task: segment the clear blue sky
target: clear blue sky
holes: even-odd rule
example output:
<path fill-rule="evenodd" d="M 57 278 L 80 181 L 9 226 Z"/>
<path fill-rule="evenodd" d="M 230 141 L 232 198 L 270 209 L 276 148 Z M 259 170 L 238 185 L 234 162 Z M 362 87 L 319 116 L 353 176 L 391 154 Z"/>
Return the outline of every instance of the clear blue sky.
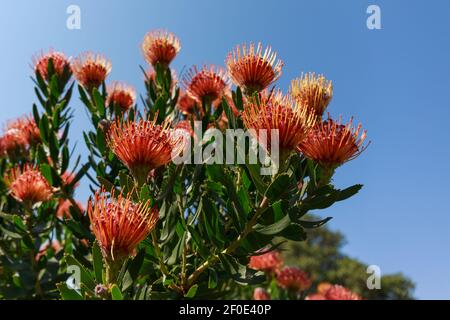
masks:
<path fill-rule="evenodd" d="M 345 252 L 370 264 L 379 265 L 384 273 L 402 271 L 417 283 L 416 295 L 420 298 L 450 298 L 450 246 L 449 130 L 450 104 L 448 94 L 450 86 L 450 1 L 383 1 L 379 0 L 329 1 L 206 1 L 90 1 L 72 0 L 2 1 L 0 12 L 0 33 L 2 44 L 0 55 L 0 123 L 30 111 L 34 97 L 29 65 L 31 56 L 42 48 L 52 47 L 74 56 L 85 50 L 99 51 L 110 57 L 114 66 L 109 79 L 128 81 L 142 91 L 142 74 L 137 65 L 144 63 L 139 50 L 139 45 L 145 33 L 153 28 L 168 28 L 181 38 L 182 49 L 174 64 L 177 69 L 199 63 L 222 64 L 229 49 L 240 43 L 261 40 L 276 49 L 286 65 L 279 85 L 286 90 L 290 80 L 304 71 L 321 72 L 334 81 L 335 96 L 328 110 L 334 115 L 354 116 L 367 128 L 372 144 L 362 156 L 338 170 L 335 181 L 338 186 L 344 187 L 361 182 L 366 186 L 357 196 L 322 213 L 335 217 L 328 225 L 343 232 L 348 240 Z M 81 132 L 90 125 L 84 109 L 75 95 L 72 105 L 77 111 L 72 133 L 72 142 L 78 141 L 78 151 L 85 152 Z M 370 3 L 381 6 L 382 30 L 369 31 L 366 27 L 366 8 Z M 66 29 L 66 7 L 75 3 L 81 7 L 82 29 L 73 31 Z M 78 195 L 82 200 L 88 197 L 88 188 L 80 188 Z"/>

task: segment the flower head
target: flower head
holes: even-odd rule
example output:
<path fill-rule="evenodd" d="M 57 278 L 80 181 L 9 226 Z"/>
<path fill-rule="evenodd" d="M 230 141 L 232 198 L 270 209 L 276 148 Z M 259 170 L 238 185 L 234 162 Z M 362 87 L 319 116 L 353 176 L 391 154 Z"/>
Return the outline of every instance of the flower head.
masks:
<path fill-rule="evenodd" d="M 258 135 L 260 130 L 266 130 L 268 141 L 271 141 L 271 129 L 278 129 L 279 143 L 280 150 L 295 150 L 299 144 L 307 135 L 314 123 L 314 115 L 308 108 L 304 108 L 294 101 L 288 96 L 283 95 L 279 92 L 266 93 L 260 94 L 259 103 L 253 99 L 249 99 L 245 104 L 242 114 L 243 121 L 247 129 L 254 129 Z"/>
<path fill-rule="evenodd" d="M 185 92 L 180 92 L 180 96 L 178 100 L 177 105 L 178 109 L 185 115 L 189 116 L 194 114 L 194 109 L 196 104 L 196 100 L 191 97 L 190 95 Z"/>
<path fill-rule="evenodd" d="M 167 67 L 175 57 L 180 50 L 181 47 L 179 39 L 172 33 L 166 31 L 160 30 L 155 30 L 157 31 L 152 31 L 146 34 L 142 43 L 141 47 L 144 57 L 148 63 L 154 66 L 158 63 L 163 66 Z"/>
<path fill-rule="evenodd" d="M 228 54 L 226 61 L 228 72 L 233 82 L 237 85 L 243 88 L 244 92 L 248 94 L 262 91 L 275 81 L 281 76 L 281 70 L 283 66 L 283 62 L 276 59 L 276 53 L 272 51 L 270 47 L 264 49 L 260 42 L 256 47 L 252 42 L 248 48 L 244 44 L 241 49 L 238 45 L 233 51 Z"/>
<path fill-rule="evenodd" d="M 119 107 L 122 111 L 126 111 L 130 109 L 135 103 L 136 97 L 136 92 L 134 88 L 124 83 L 118 82 L 114 82 L 107 87 L 107 96 L 106 105 L 111 106 L 113 105 Z"/>
<path fill-rule="evenodd" d="M 299 144 L 299 150 L 307 157 L 318 163 L 324 168 L 333 169 L 346 162 L 355 158 L 365 150 L 368 145 L 364 145 L 364 141 L 366 137 L 366 131 L 361 131 L 361 123 L 356 128 L 352 126 L 352 119 L 346 124 L 342 124 L 342 118 L 337 121 L 328 118 L 328 119 L 315 125 L 306 138 Z"/>
<path fill-rule="evenodd" d="M 230 83 L 228 78 L 225 72 L 222 68 L 211 65 L 208 67 L 205 64 L 200 70 L 195 66 L 189 70 L 183 79 L 183 84 L 187 93 L 199 103 L 201 104 L 204 99 L 211 103 L 218 99 L 221 99 L 223 95 L 229 91 Z"/>
<path fill-rule="evenodd" d="M 113 190 L 109 198 L 104 189 L 95 192 L 93 201 L 91 198 L 88 203 L 88 213 L 91 223 L 92 230 L 98 242 L 105 260 L 109 263 L 117 261 L 122 261 L 131 255 L 139 243 L 146 238 L 157 222 L 159 217 L 159 213 L 156 207 L 151 207 L 150 200 L 144 203 L 135 204 L 130 200 L 131 195 L 125 197 L 120 193 L 116 199 Z"/>
<path fill-rule="evenodd" d="M 265 253 L 256 255 L 250 257 L 249 268 L 262 271 L 275 273 L 283 264 L 283 260 L 278 251 L 270 251 Z"/>
<path fill-rule="evenodd" d="M 317 116 L 321 117 L 323 114 L 332 98 L 333 90 L 332 82 L 328 80 L 322 75 L 317 75 L 314 73 L 308 73 L 306 74 L 302 74 L 299 78 L 292 80 L 290 92 L 293 97 L 303 106 L 309 107 L 315 112 Z"/>
<path fill-rule="evenodd" d="M 170 128 L 170 123 L 167 121 L 161 125 L 157 125 L 154 121 L 139 120 L 137 123 L 129 121 L 122 124 L 118 121 L 111 124 L 107 139 L 110 147 L 113 152 L 129 169 L 137 181 L 146 182 L 148 175 L 151 170 L 166 164 L 171 160 L 172 156 L 182 151 L 183 146 Z"/>
<path fill-rule="evenodd" d="M 340 285 L 333 285 L 329 284 L 323 288 L 318 287 L 318 292 L 307 296 L 306 299 L 309 300 L 363 300 L 360 296 L 346 288 Z"/>
<path fill-rule="evenodd" d="M 27 205 L 31 206 L 37 203 L 50 200 L 53 193 L 51 187 L 48 182 L 40 172 L 38 167 L 34 167 L 26 164 L 23 169 L 17 166 L 7 173 L 5 177 L 5 182 L 9 189 L 10 194 L 18 201 L 25 203 Z"/>
<path fill-rule="evenodd" d="M 69 218 L 71 217 L 70 208 L 74 206 L 73 205 L 71 201 L 67 199 L 59 199 L 58 204 L 57 210 L 56 212 L 56 216 L 61 219 L 65 218 Z M 82 212 L 84 212 L 84 209 L 82 204 L 78 202 L 77 203 L 78 209 Z"/>
<path fill-rule="evenodd" d="M 105 80 L 107 76 L 110 72 L 112 68 L 111 62 L 106 58 L 99 54 L 95 54 L 91 52 L 85 52 L 75 59 L 72 65 L 72 69 L 75 76 L 79 83 L 85 88 L 90 91 L 94 88 L 98 88 Z"/>
<path fill-rule="evenodd" d="M 259 288 L 255 288 L 253 295 L 253 299 L 256 300 L 271 300 L 271 298 L 269 294 L 265 289 L 258 287 Z"/>
<path fill-rule="evenodd" d="M 60 78 L 66 76 L 64 77 L 70 78 L 71 73 L 70 66 L 70 59 L 66 58 L 64 53 L 51 50 L 47 53 L 41 52 L 40 54 L 33 57 L 33 66 L 36 73 L 39 73 L 42 78 L 47 81 L 51 80 L 48 73 L 48 69 L 49 61 L 52 61 L 54 71 Z"/>
<path fill-rule="evenodd" d="M 24 116 L 13 121 L 8 122 L 6 126 L 4 135 L 0 139 L 0 151 L 2 155 L 7 155 L 13 158 L 22 156 L 26 155 L 28 150 L 30 146 L 32 146 L 41 141 L 40 135 L 40 131 L 34 120 L 31 116 Z"/>
<path fill-rule="evenodd" d="M 297 291 L 302 291 L 306 290 L 311 286 L 312 282 L 308 275 L 300 269 L 295 267 L 285 267 L 276 273 L 276 277 L 277 283 L 280 287 L 290 290 Z"/>

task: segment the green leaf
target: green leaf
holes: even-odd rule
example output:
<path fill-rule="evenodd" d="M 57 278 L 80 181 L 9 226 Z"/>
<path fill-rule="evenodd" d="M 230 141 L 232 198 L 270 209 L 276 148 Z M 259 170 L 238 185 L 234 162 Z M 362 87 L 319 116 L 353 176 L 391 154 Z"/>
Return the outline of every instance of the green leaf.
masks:
<path fill-rule="evenodd" d="M 185 293 L 185 297 L 190 298 L 194 298 L 196 294 L 198 289 L 198 285 L 197 284 L 190 287 L 190 288 L 186 294 Z"/>
<path fill-rule="evenodd" d="M 120 290 L 116 284 L 114 284 L 111 288 L 111 292 L 112 300 L 123 300 L 123 296 Z"/>
<path fill-rule="evenodd" d="M 274 201 L 278 199 L 285 193 L 288 188 L 290 181 L 290 176 L 286 173 L 284 173 L 279 175 L 274 179 L 265 192 L 265 195 L 269 200 Z"/>
<path fill-rule="evenodd" d="M 136 280 L 139 274 L 139 272 L 143 264 L 146 252 L 146 248 L 142 248 L 134 258 L 130 264 L 128 268 L 128 270 L 132 279 L 135 280 Z"/>
<path fill-rule="evenodd" d="M 103 118 L 105 117 L 105 112 L 106 114 L 104 101 L 99 91 L 95 88 L 93 90 L 93 98 L 98 111 L 100 117 Z"/>
<path fill-rule="evenodd" d="M 85 285 L 88 289 L 93 290 L 95 290 L 94 289 L 96 285 L 95 281 L 91 274 L 79 261 L 72 256 L 70 255 L 65 255 L 65 260 L 68 266 L 74 266 L 78 268 L 81 283 Z"/>
<path fill-rule="evenodd" d="M 259 233 L 261 234 L 268 235 L 275 235 L 279 233 L 289 226 L 291 222 L 289 215 L 285 215 L 283 218 L 276 222 L 272 224 L 267 226 L 258 224 L 254 226 L 254 230 Z"/>
<path fill-rule="evenodd" d="M 364 186 L 361 184 L 357 184 L 342 190 L 338 190 L 339 192 L 338 196 L 336 201 L 342 201 L 347 199 L 359 192 L 359 190 Z"/>
<path fill-rule="evenodd" d="M 324 219 L 319 221 L 310 221 L 300 220 L 299 222 L 301 226 L 307 229 L 317 228 L 323 225 L 333 218 L 332 217 L 328 217 Z"/>
<path fill-rule="evenodd" d="M 102 283 L 103 281 L 103 260 L 101 250 L 99 246 L 97 241 L 95 241 L 92 248 L 93 265 L 95 278 L 97 283 Z"/>
<path fill-rule="evenodd" d="M 250 176 L 250 177 L 259 193 L 262 195 L 264 195 L 266 191 L 267 187 L 267 186 L 262 179 L 260 173 L 260 166 L 257 164 L 247 164 L 246 167 Z"/>
<path fill-rule="evenodd" d="M 84 300 L 82 296 L 76 291 L 72 289 L 68 288 L 67 284 L 65 283 L 59 283 L 58 282 L 57 287 L 61 295 L 61 298 L 64 300 Z"/>
<path fill-rule="evenodd" d="M 305 232 L 301 226 L 297 224 L 290 224 L 289 226 L 282 231 L 279 235 L 288 240 L 297 241 L 302 241 L 306 240 L 307 236 Z"/>
<path fill-rule="evenodd" d="M 217 287 L 218 281 L 218 277 L 216 271 L 213 269 L 209 269 L 209 273 L 208 286 L 209 289 L 213 289 Z"/>
<path fill-rule="evenodd" d="M 40 167 L 39 167 L 42 174 L 46 179 L 50 185 L 54 185 L 53 182 L 52 172 L 51 168 L 48 164 L 44 163 L 40 164 Z"/>

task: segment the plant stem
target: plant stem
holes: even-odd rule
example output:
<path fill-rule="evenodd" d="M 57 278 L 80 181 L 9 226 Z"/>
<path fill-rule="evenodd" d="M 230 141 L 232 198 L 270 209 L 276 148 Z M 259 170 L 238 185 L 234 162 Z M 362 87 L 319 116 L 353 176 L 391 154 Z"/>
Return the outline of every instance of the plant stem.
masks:
<path fill-rule="evenodd" d="M 43 296 L 43 292 L 40 284 L 39 277 L 39 270 L 37 270 L 36 257 L 36 253 L 34 248 L 30 250 L 29 255 L 31 267 L 33 272 L 35 276 L 35 282 L 34 286 L 37 299 L 38 298 L 42 298 Z M 32 210 L 31 205 L 25 203 L 24 206 L 25 213 L 27 217 L 26 219 L 27 229 L 29 235 L 34 245 L 35 241 L 34 240 L 32 229 L 33 223 L 33 214 Z"/>

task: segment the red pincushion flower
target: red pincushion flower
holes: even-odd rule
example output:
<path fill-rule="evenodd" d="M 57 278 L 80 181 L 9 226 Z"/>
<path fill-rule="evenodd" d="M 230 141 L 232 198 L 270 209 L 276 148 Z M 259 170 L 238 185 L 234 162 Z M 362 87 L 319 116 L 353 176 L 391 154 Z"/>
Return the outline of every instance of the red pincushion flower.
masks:
<path fill-rule="evenodd" d="M 260 94 L 259 103 L 256 102 L 255 99 L 249 99 L 245 104 L 242 114 L 243 121 L 247 129 L 254 129 L 258 135 L 260 130 L 266 130 L 268 141 L 267 145 L 270 146 L 271 134 L 271 129 L 278 129 L 279 141 L 279 147 L 281 151 L 286 150 L 290 151 L 296 149 L 299 144 L 306 136 L 314 124 L 314 115 L 308 108 L 303 108 L 292 100 L 289 96 L 283 96 L 281 92 L 267 94 L 269 93 Z"/>
<path fill-rule="evenodd" d="M 237 46 L 234 51 L 229 53 L 226 60 L 227 69 L 231 79 L 238 86 L 242 87 L 245 93 L 249 94 L 262 91 L 275 81 L 281 76 L 281 70 L 283 66 L 283 62 L 276 59 L 276 53 L 272 51 L 270 47 L 267 47 L 264 51 L 261 43 L 258 43 L 257 48 L 252 42 L 248 48 L 244 45 L 241 47 Z"/>
<path fill-rule="evenodd" d="M 205 100 L 210 103 L 212 103 L 218 99 L 221 99 L 223 95 L 229 91 L 230 85 L 229 80 L 225 72 L 222 68 L 211 65 L 208 67 L 205 64 L 200 70 L 195 66 L 189 70 L 183 79 L 183 84 L 187 93 L 200 104 Z"/>
<path fill-rule="evenodd" d="M 41 141 L 40 138 L 40 131 L 33 118 L 29 116 L 24 116 L 13 121 L 8 122 L 5 131 L 4 135 L 0 139 L 0 151 L 2 155 L 7 155 L 13 158 L 23 156 L 27 154 L 29 147 Z"/>
<path fill-rule="evenodd" d="M 328 80 L 322 75 L 315 75 L 315 73 L 308 73 L 306 74 L 302 74 L 299 78 L 292 80 L 290 92 L 293 97 L 302 105 L 310 108 L 315 111 L 316 115 L 320 117 L 322 116 L 332 98 L 333 90 L 332 82 Z"/>
<path fill-rule="evenodd" d="M 146 34 L 143 41 L 141 46 L 144 57 L 148 63 L 154 66 L 158 63 L 163 66 L 167 67 L 176 56 L 179 51 L 181 47 L 179 39 L 172 33 L 166 31 L 160 30 L 155 30 L 157 31 L 152 31 Z"/>
<path fill-rule="evenodd" d="M 299 150 L 307 157 L 315 161 L 325 168 L 334 169 L 338 166 L 357 157 L 366 149 L 368 145 L 363 145 L 366 135 L 366 130 L 361 133 L 361 127 L 360 123 L 355 129 L 352 125 L 352 119 L 346 124 L 341 124 L 342 119 L 335 121 L 330 118 L 329 119 L 317 124 L 309 133 L 305 140 L 300 143 Z"/>
<path fill-rule="evenodd" d="M 181 92 L 178 100 L 177 105 L 180 111 L 185 115 L 193 115 L 194 113 L 194 109 L 196 104 L 196 100 L 191 97 L 191 96 L 184 92 Z"/>
<path fill-rule="evenodd" d="M 48 74 L 48 64 L 51 58 L 54 70 L 58 77 L 62 77 L 66 71 L 70 73 L 70 59 L 66 58 L 64 53 L 51 50 L 46 53 L 41 52 L 41 54 L 37 56 L 33 57 L 33 63 L 35 72 L 38 72 L 43 79 L 47 81 L 50 81 Z"/>
<path fill-rule="evenodd" d="M 154 227 L 157 222 L 159 217 L 159 213 L 156 207 L 150 207 L 150 200 L 144 203 L 135 204 L 130 200 L 131 194 L 125 197 L 121 194 L 116 199 L 113 191 L 109 197 L 103 189 L 96 192 L 93 201 L 91 198 L 88 203 L 88 213 L 91 223 L 92 230 L 98 242 L 105 260 L 109 263 L 117 261 L 121 261 L 132 255 L 134 250 L 141 241 L 144 240 Z"/>
<path fill-rule="evenodd" d="M 306 290 L 310 287 L 312 283 L 309 277 L 305 272 L 298 268 L 294 267 L 285 267 L 277 272 L 276 275 L 277 284 L 281 287 L 289 290 L 298 291 L 302 291 Z"/>
<path fill-rule="evenodd" d="M 253 295 L 253 299 L 256 300 L 271 300 L 271 298 L 269 294 L 265 289 L 261 288 L 257 287 L 259 288 L 255 288 Z"/>
<path fill-rule="evenodd" d="M 276 272 L 283 264 L 283 260 L 278 251 L 270 251 L 262 254 L 256 255 L 250 257 L 249 268 L 266 272 Z"/>
<path fill-rule="evenodd" d="M 136 92 L 134 88 L 124 83 L 117 82 L 113 82 L 112 84 L 108 86 L 107 91 L 107 96 L 106 105 L 108 106 L 113 105 L 119 107 L 121 110 L 126 111 L 130 109 L 135 103 L 136 96 Z"/>
<path fill-rule="evenodd" d="M 314 294 L 306 296 L 306 300 L 363 300 L 360 296 L 346 288 L 340 285 L 334 285 L 328 284 L 327 288 L 318 288 L 318 292 Z"/>
<path fill-rule="evenodd" d="M 130 121 L 122 124 L 118 121 L 114 122 L 110 127 L 107 139 L 110 147 L 114 153 L 129 169 L 136 180 L 142 183 L 146 181 L 151 170 L 164 165 L 170 161 L 173 155 L 178 155 L 183 149 L 182 141 L 181 137 L 177 137 L 170 128 L 170 124 L 167 120 L 162 125 L 158 125 L 153 121 L 140 120 L 136 123 Z"/>
<path fill-rule="evenodd" d="M 110 72 L 112 68 L 111 62 L 106 58 L 99 54 L 95 54 L 91 52 L 85 52 L 75 59 L 72 65 L 72 70 L 76 78 L 81 85 L 85 88 L 90 91 L 94 88 L 98 88 L 105 80 L 107 76 Z"/>
<path fill-rule="evenodd" d="M 22 202 L 29 206 L 31 206 L 39 202 L 50 200 L 52 195 L 52 189 L 48 182 L 39 171 L 38 167 L 33 167 L 29 165 L 25 165 L 23 169 L 16 167 L 6 174 L 5 181 L 9 189 L 10 194 L 18 201 Z"/>

